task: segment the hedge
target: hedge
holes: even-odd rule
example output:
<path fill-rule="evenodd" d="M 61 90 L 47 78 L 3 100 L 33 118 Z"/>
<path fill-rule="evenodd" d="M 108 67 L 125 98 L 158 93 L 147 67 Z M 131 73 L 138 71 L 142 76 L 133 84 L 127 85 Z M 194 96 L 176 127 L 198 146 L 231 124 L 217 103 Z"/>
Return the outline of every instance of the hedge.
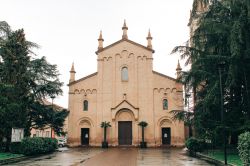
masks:
<path fill-rule="evenodd" d="M 202 152 L 203 151 L 205 146 L 205 142 L 202 140 L 192 137 L 190 138 L 188 138 L 185 143 L 185 144 L 189 151 L 191 155 L 195 155 L 197 151 L 198 152 Z"/>
<path fill-rule="evenodd" d="M 10 145 L 10 152 L 16 154 L 21 154 L 22 152 L 22 143 L 20 142 L 12 142 Z"/>
<path fill-rule="evenodd" d="M 21 143 L 22 154 L 26 155 L 30 155 L 43 154 L 55 151 L 56 148 L 57 150 L 57 140 L 52 138 L 32 137 L 34 138 L 24 138 Z"/>
<path fill-rule="evenodd" d="M 242 161 L 244 166 L 249 166 L 250 164 L 250 132 L 246 132 L 239 135 L 238 147 L 237 148 L 239 152 L 239 155 Z"/>

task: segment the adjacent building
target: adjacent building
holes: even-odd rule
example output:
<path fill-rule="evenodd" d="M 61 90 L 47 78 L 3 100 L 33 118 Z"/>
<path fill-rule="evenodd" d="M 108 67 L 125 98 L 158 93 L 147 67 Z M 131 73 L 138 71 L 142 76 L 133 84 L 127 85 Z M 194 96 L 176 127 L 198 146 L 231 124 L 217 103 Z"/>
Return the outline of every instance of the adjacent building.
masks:
<path fill-rule="evenodd" d="M 67 138 L 67 134 L 66 136 L 61 136 L 57 135 L 54 131 L 50 126 L 47 126 L 41 129 L 32 128 L 30 132 L 31 132 L 31 137 L 41 137 L 58 138 Z M 52 98 L 52 103 L 47 100 L 43 100 L 43 104 L 46 105 L 53 107 L 55 110 L 59 110 L 66 109 L 58 105 L 53 103 L 53 99 Z M 65 120 L 63 128 L 63 131 L 67 133 L 68 123 L 68 116 Z"/>

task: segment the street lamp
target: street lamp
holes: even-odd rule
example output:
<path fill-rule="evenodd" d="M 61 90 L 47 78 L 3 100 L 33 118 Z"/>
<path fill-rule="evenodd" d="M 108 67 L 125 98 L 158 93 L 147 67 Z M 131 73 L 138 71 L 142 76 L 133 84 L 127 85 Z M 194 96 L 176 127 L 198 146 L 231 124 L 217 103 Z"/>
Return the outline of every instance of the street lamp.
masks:
<path fill-rule="evenodd" d="M 224 98 L 223 92 L 222 81 L 222 71 L 225 65 L 225 62 L 221 62 L 218 64 L 219 76 L 220 85 L 221 101 L 221 123 L 223 126 L 223 134 L 224 140 L 223 138 L 224 148 L 224 162 L 226 166 L 227 164 L 227 154 L 226 139 L 225 121 L 224 120 L 224 110 L 223 105 L 224 107 L 224 102 L 223 98 Z"/>
<path fill-rule="evenodd" d="M 50 95 L 52 102 L 52 106 L 51 104 L 52 108 L 52 112 L 53 110 L 53 101 L 55 97 L 53 94 L 51 97 Z M 51 128 L 51 139 L 52 137 L 52 126 Z"/>

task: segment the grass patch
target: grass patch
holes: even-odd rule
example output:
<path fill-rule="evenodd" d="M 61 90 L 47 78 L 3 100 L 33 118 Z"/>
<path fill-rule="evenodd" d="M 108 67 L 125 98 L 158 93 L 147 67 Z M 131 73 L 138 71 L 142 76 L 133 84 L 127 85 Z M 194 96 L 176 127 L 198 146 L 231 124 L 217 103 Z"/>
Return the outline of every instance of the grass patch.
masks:
<path fill-rule="evenodd" d="M 233 164 L 239 166 L 243 166 L 242 161 L 241 161 L 239 156 L 237 152 L 228 152 L 227 155 L 227 159 L 228 163 Z M 206 155 L 210 156 L 210 157 L 220 161 L 224 162 L 224 152 L 222 151 L 214 150 L 216 151 L 211 152 L 213 151 L 209 151 L 209 152 L 204 155 Z"/>
<path fill-rule="evenodd" d="M 13 158 L 24 156 L 22 154 L 18 154 L 8 153 L 0 153 L 0 160 L 3 160 Z"/>

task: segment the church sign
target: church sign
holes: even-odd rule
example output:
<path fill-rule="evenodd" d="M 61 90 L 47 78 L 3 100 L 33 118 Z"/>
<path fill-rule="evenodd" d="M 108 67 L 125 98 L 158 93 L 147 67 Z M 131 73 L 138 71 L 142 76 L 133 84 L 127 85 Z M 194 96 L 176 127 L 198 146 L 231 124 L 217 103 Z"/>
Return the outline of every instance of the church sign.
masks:
<path fill-rule="evenodd" d="M 22 128 L 12 128 L 12 131 L 11 142 L 21 142 L 22 138 L 23 140 L 24 134 L 24 129 Z"/>

